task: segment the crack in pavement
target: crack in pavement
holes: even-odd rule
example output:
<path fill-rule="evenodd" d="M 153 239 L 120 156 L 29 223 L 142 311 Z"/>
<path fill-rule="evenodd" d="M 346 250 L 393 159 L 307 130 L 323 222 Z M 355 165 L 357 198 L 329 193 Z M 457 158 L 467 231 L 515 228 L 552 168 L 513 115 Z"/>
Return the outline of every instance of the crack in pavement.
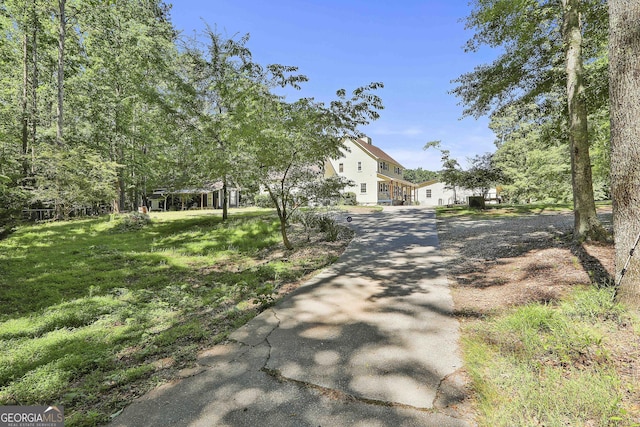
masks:
<path fill-rule="evenodd" d="M 272 329 L 266 336 L 264 340 L 264 341 L 267 345 L 269 349 L 269 352 L 267 357 L 261 369 L 263 371 L 265 370 L 268 363 L 271 358 L 273 347 L 270 341 L 269 342 L 269 337 L 272 335 L 275 330 L 279 328 L 281 323 L 281 319 L 278 317 L 278 313 L 272 308 L 270 310 L 277 321 L 276 325 L 272 328 Z"/>
<path fill-rule="evenodd" d="M 372 399 L 362 397 L 347 393 L 338 389 L 325 387 L 312 383 L 294 379 L 283 376 L 278 370 L 265 367 L 260 370 L 280 383 L 290 383 L 298 386 L 302 388 L 314 390 L 323 396 L 333 400 L 345 403 L 356 402 L 379 407 L 398 408 L 416 411 L 427 414 L 439 414 L 457 420 L 466 421 L 468 416 L 454 409 L 447 407 L 442 407 L 422 408 L 396 402 Z M 447 375 L 442 381 L 446 381 Z"/>

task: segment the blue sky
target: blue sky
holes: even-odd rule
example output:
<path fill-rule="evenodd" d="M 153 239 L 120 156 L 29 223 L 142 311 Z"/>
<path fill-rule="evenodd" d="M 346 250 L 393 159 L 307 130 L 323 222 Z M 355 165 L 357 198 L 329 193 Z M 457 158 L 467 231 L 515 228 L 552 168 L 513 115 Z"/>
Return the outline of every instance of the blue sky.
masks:
<path fill-rule="evenodd" d="M 465 166 L 467 157 L 495 151 L 493 134 L 488 128 L 488 120 L 468 118 L 460 120 L 462 109 L 457 98 L 447 93 L 454 87 L 451 80 L 492 59 L 491 52 L 465 53 L 462 46 L 473 34 L 464 29 L 463 19 L 470 11 L 466 0 L 403 0 L 395 2 L 386 0 L 174 0 L 171 12 L 173 24 L 187 36 L 204 28 L 203 20 L 226 36 L 250 34 L 248 46 L 257 62 L 263 64 L 275 63 L 297 66 L 309 79 L 302 89 L 287 97 L 311 97 L 327 102 L 335 98 L 336 90 L 343 88 L 349 91 L 374 81 L 384 82 L 385 87 L 378 92 L 385 106 L 380 118 L 362 130 L 381 148 L 407 168 L 441 169 L 440 152 L 431 149 L 425 152 L 422 148 L 426 142 L 436 140 Z"/>

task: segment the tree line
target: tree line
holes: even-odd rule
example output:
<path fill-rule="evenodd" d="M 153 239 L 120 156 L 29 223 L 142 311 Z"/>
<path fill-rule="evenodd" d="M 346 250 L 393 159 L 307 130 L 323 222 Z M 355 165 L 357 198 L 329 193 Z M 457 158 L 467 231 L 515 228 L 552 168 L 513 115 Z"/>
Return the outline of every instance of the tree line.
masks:
<path fill-rule="evenodd" d="M 227 37 L 208 26 L 198 37 L 184 38 L 171 23 L 170 5 L 160 0 L 6 0 L 0 4 L 0 74 L 2 81 L 0 92 L 0 231 L 10 229 L 23 207 L 52 207 L 61 219 L 77 208 L 109 204 L 114 211 L 132 210 L 144 202 L 147 195 L 156 188 L 176 189 L 222 181 L 225 196 L 229 183 L 254 190 L 259 184 L 268 190 L 282 220 L 283 238 L 287 246 L 285 222 L 299 202 L 293 189 L 296 185 L 316 178 L 319 167 L 327 157 L 338 156 L 345 137 L 359 135 L 358 128 L 377 118 L 383 102 L 375 93 L 382 83 L 372 83 L 348 92 L 341 88 L 328 104 L 307 97 L 290 102 L 274 93 L 280 87 L 300 88 L 308 79 L 294 66 L 256 63 L 248 47 L 249 35 Z"/>

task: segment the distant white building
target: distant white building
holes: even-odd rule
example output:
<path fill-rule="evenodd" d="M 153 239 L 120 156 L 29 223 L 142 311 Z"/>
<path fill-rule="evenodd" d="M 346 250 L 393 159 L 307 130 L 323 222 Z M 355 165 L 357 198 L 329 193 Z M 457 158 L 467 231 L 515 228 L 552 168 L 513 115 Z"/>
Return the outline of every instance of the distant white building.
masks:
<path fill-rule="evenodd" d="M 348 139 L 344 142 L 347 149 L 339 159 L 325 161 L 325 177 L 341 176 L 353 182 L 353 186 L 347 187 L 345 191 L 355 193 L 357 202 L 364 205 L 390 205 L 413 204 L 416 199 L 417 185 L 403 179 L 404 167 L 380 148 L 374 146 L 370 138 L 366 137 L 357 140 Z"/>
<path fill-rule="evenodd" d="M 481 191 L 465 189 L 457 187 L 454 195 L 453 189 L 447 188 L 446 184 L 437 180 L 432 180 L 418 184 L 417 195 L 417 202 L 423 206 L 432 206 L 452 205 L 458 203 L 467 204 L 469 196 L 482 195 Z M 491 188 L 485 198 L 486 200 L 497 200 L 497 192 L 495 188 Z"/>
<path fill-rule="evenodd" d="M 222 209 L 224 197 L 222 181 L 206 184 L 203 188 L 189 188 L 172 190 L 164 189 L 156 189 L 148 198 L 148 209 L 152 211 L 182 210 L 189 209 Z M 228 192 L 227 207 L 238 207 L 240 202 L 240 190 L 231 184 L 227 190 Z"/>

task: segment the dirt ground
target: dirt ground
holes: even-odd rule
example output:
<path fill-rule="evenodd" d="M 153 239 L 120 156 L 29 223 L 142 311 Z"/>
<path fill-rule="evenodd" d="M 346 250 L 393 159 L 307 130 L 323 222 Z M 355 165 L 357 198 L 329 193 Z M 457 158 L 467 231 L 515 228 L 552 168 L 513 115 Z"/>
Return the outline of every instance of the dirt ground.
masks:
<path fill-rule="evenodd" d="M 614 249 L 612 244 L 588 243 L 576 246 L 571 239 L 573 217 L 571 213 L 551 213 L 523 217 L 473 220 L 462 218 L 438 220 L 438 231 L 442 250 L 447 260 L 448 274 L 453 296 L 456 314 L 462 323 L 479 319 L 507 308 L 532 302 L 554 303 L 576 286 L 590 286 L 594 283 L 612 284 L 614 271 Z M 634 415 L 640 417 L 640 338 L 629 325 L 621 325 L 618 329 L 612 331 L 605 341 L 624 384 L 630 385 L 623 399 L 625 408 Z M 611 208 L 599 211 L 599 216 L 605 225 L 611 227 Z"/>

